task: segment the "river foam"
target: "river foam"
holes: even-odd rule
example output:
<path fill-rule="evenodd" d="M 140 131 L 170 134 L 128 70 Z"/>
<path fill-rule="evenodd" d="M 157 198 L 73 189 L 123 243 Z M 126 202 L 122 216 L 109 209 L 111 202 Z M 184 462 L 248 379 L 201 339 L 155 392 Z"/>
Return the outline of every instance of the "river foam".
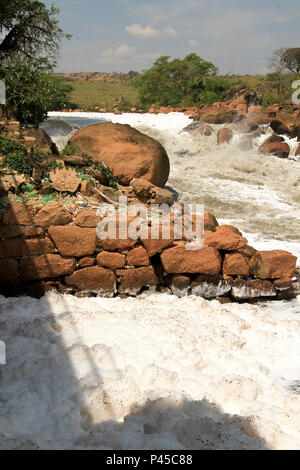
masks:
<path fill-rule="evenodd" d="M 2 448 L 31 448 L 190 449 L 277 449 L 300 448 L 299 414 L 300 410 L 300 367 L 299 362 L 300 304 L 282 302 L 257 305 L 222 304 L 193 296 L 180 299 L 166 294 L 149 294 L 127 299 L 82 299 L 50 293 L 40 300 L 28 298 L 12 299 L 0 298 L 1 315 L 0 319 L 1 335 L 7 346 L 7 366 L 1 366 L 1 407 L 0 428 Z"/>
<path fill-rule="evenodd" d="M 172 295 L 150 293 L 127 299 L 83 298 L 49 293 L 42 299 L 0 297 L 0 339 L 6 343 L 7 365 L 0 365 L 0 448 L 9 449 L 214 449 L 300 449 L 300 305 L 299 300 L 250 304 L 222 304 L 193 296 L 178 298 Z M 235 224 L 245 232 L 250 242 L 260 249 L 283 248 L 300 255 L 298 235 L 300 231 L 297 218 L 299 207 L 299 162 L 258 155 L 258 141 L 245 148 L 245 137 L 236 133 L 232 143 L 217 147 L 216 134 L 220 126 L 213 126 L 213 135 L 195 137 L 182 130 L 192 121 L 182 114 L 157 115 L 102 115 L 74 116 L 90 123 L 103 119 L 127 123 L 156 138 L 166 147 L 171 161 L 171 172 L 168 184 L 178 191 L 182 202 L 205 203 L 206 209 L 215 212 L 221 222 Z"/>

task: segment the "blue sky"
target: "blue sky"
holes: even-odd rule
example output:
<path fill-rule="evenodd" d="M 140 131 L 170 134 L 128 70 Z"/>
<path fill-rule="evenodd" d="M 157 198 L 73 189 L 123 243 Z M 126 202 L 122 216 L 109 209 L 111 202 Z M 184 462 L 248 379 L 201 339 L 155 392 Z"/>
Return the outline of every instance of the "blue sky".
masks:
<path fill-rule="evenodd" d="M 73 72 L 88 71 L 127 72 L 131 70 L 141 71 L 150 67 L 156 58 L 162 55 L 182 58 L 190 52 L 194 52 L 218 66 L 221 73 L 254 74 L 267 72 L 268 59 L 274 50 L 284 47 L 300 47 L 300 4 L 299 0 L 179 0 L 55 0 L 55 4 L 60 8 L 59 20 L 64 30 L 74 36 L 72 40 L 63 42 L 60 59 L 57 70 L 63 72 Z"/>

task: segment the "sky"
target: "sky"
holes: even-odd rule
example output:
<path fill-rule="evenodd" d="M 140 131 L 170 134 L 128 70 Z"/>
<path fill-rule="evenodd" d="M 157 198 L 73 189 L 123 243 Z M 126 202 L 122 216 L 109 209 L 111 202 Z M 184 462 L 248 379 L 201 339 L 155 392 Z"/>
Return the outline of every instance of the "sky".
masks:
<path fill-rule="evenodd" d="M 149 68 L 158 57 L 165 55 L 175 58 L 183 58 L 188 54 L 193 52 L 214 63 L 222 74 L 256 74 L 268 72 L 268 61 L 273 51 L 283 47 L 300 47 L 300 0 L 113 0 L 54 0 L 55 5 L 60 9 L 59 20 L 64 31 L 73 35 L 72 40 L 63 42 L 57 72 L 127 72 L 131 70 L 140 72 Z M 49 5 L 51 0 L 44 2 Z"/>

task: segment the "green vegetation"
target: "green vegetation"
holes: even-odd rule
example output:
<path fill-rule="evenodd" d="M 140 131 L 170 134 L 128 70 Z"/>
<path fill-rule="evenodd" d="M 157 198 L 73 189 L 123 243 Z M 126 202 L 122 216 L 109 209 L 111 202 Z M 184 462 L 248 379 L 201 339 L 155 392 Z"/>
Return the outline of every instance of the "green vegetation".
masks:
<path fill-rule="evenodd" d="M 69 95 L 72 87 L 59 79 L 41 71 L 33 70 L 30 63 L 24 61 L 20 61 L 10 68 L 0 65 L 0 79 L 5 80 L 7 99 L 4 108 L 4 112 L 8 118 L 15 118 L 24 125 L 32 125 L 36 127 L 47 117 L 48 111 L 65 108 L 69 105 Z"/>
<path fill-rule="evenodd" d="M 31 176 L 32 172 L 32 167 L 30 163 L 29 158 L 27 154 L 26 148 L 19 144 L 3 136 L 0 136 L 0 154 L 5 156 L 2 165 L 3 166 L 15 171 L 19 174 L 23 174 L 27 176 Z"/>
<path fill-rule="evenodd" d="M 282 58 L 285 66 L 289 71 L 296 73 L 300 73 L 300 48 L 288 48 L 290 49 L 286 49 L 284 53 Z"/>
<path fill-rule="evenodd" d="M 90 169 L 99 171 L 107 178 L 109 186 L 115 189 L 118 189 L 117 182 L 116 178 L 115 178 L 111 169 L 103 163 L 94 161 L 91 157 L 83 152 L 82 151 L 79 145 L 70 143 L 68 143 L 64 149 L 62 153 L 63 155 L 70 156 L 77 154 L 81 154 L 84 158 L 87 164 L 83 166 L 69 165 L 66 166 L 73 169 L 77 172 L 77 176 L 83 180 L 87 180 L 91 181 L 96 185 L 96 181 L 90 175 L 86 173 Z"/>
<path fill-rule="evenodd" d="M 117 180 L 114 176 L 112 170 L 102 162 L 96 162 L 88 155 L 84 154 L 86 161 L 86 166 L 66 165 L 67 168 L 71 168 L 76 171 L 77 175 L 80 179 L 85 180 L 91 181 L 96 187 L 97 183 L 96 180 L 90 175 L 87 173 L 91 170 L 96 170 L 102 173 L 106 177 L 109 186 L 117 190 L 118 188 L 117 184 Z"/>
<path fill-rule="evenodd" d="M 37 126 L 46 116 L 48 111 L 67 106 L 68 102 L 68 96 L 71 91 L 71 86 L 62 82 L 58 77 L 48 75 L 54 69 L 61 39 L 66 36 L 61 29 L 56 18 L 59 10 L 52 5 L 48 8 L 43 2 L 35 0 L 0 0 L 0 80 L 4 80 L 6 87 L 7 100 L 3 110 L 5 115 L 10 118 L 14 117 L 23 124 Z"/>
<path fill-rule="evenodd" d="M 35 185 L 33 184 L 23 184 L 20 189 L 22 191 L 20 192 L 26 193 L 26 192 L 30 193 L 34 191 L 35 189 Z"/>
<path fill-rule="evenodd" d="M 96 106 L 100 108 L 112 109 L 116 106 L 123 110 L 128 110 L 137 105 L 137 93 L 132 84 L 132 80 L 128 81 L 120 80 L 121 81 L 101 82 L 90 82 L 86 81 L 82 82 L 72 82 L 73 91 L 71 92 L 70 99 L 73 108 L 83 108 L 90 111 L 95 111 Z M 70 83 L 69 81 L 64 83 Z"/>
<path fill-rule="evenodd" d="M 15 152 L 22 152 L 26 155 L 26 151 L 25 147 L 18 143 L 4 136 L 0 135 L 0 154 L 3 155 L 9 155 L 14 153 Z"/>
<path fill-rule="evenodd" d="M 111 169 L 103 163 L 101 162 L 95 162 L 90 160 L 90 167 L 91 165 L 94 169 L 98 170 L 103 173 L 106 177 L 108 181 L 109 186 L 116 190 L 118 189 L 117 182 L 116 178 L 115 178 Z"/>
<path fill-rule="evenodd" d="M 35 148 L 34 151 L 32 158 L 35 164 L 41 165 L 51 156 L 51 152 L 49 152 L 45 153 L 45 152 L 38 148 Z"/>
<path fill-rule="evenodd" d="M 290 100 L 293 92 L 292 85 L 293 82 L 300 79 L 300 75 L 290 72 L 286 72 L 281 75 L 277 72 L 273 72 L 265 75 L 249 76 L 251 75 L 241 76 L 231 76 L 230 80 L 232 88 L 238 85 L 244 86 L 247 90 L 255 91 L 262 100 L 262 106 L 266 107 L 273 104 L 284 104 L 285 101 Z"/>
<path fill-rule="evenodd" d="M 134 79 L 133 84 L 138 92 L 138 98 L 142 106 L 149 106 L 152 104 L 159 106 L 199 105 L 203 103 L 217 101 L 221 101 L 225 92 L 230 86 L 230 82 L 220 77 L 216 77 L 218 69 L 214 64 L 203 59 L 194 53 L 191 53 L 183 59 L 176 59 L 170 60 L 169 56 L 163 56 L 155 61 L 153 67 L 148 70 Z"/>
<path fill-rule="evenodd" d="M 0 154 L 4 156 L 2 167 L 15 171 L 19 174 L 23 174 L 31 179 L 33 172 L 33 167 L 36 165 L 43 167 L 43 179 L 45 185 L 51 187 L 50 172 L 54 171 L 58 168 L 63 168 L 63 163 L 51 158 L 51 152 L 47 153 L 38 148 L 35 149 L 33 155 L 29 156 L 25 147 L 18 143 L 4 136 L 0 135 Z M 88 171 L 95 170 L 101 172 L 106 178 L 110 187 L 118 190 L 117 181 L 113 174 L 112 170 L 103 163 L 94 161 L 91 157 L 83 153 L 78 145 L 68 144 L 63 151 L 63 155 L 73 155 L 79 152 L 84 158 L 86 163 L 84 166 L 70 165 L 66 165 L 74 170 L 82 180 L 91 180 L 95 186 L 97 184 L 95 179 Z M 22 185 L 22 191 L 28 193 L 33 193 L 36 188 L 34 184 Z"/>
<path fill-rule="evenodd" d="M 205 77 L 203 81 L 204 82 L 203 89 L 200 93 L 197 85 L 191 89 L 191 93 L 183 101 L 179 106 L 194 106 L 207 103 L 209 104 L 217 101 L 226 100 L 227 93 L 234 87 L 238 85 L 243 85 L 246 90 L 255 91 L 262 97 L 263 106 L 267 106 L 271 104 L 278 103 L 283 104 L 286 100 L 291 99 L 291 95 L 293 91 L 291 84 L 296 80 L 300 79 L 299 73 L 286 72 L 282 75 L 281 80 L 279 74 L 274 72 L 263 75 L 248 75 L 240 76 L 236 75 L 224 76 L 213 76 Z M 155 106 L 173 106 L 174 101 L 172 95 L 170 100 L 166 99 L 162 105 L 159 99 L 157 104 L 150 93 L 146 105 L 138 101 L 138 91 L 131 81 L 121 81 L 103 82 L 96 82 L 80 81 L 72 82 L 74 91 L 71 94 L 72 108 L 78 108 L 95 112 L 99 108 L 104 107 L 108 110 L 112 110 L 116 106 L 123 111 L 127 111 L 133 107 L 147 111 L 153 103 Z M 130 103 L 125 107 L 121 104 L 126 100 Z M 118 103 L 118 96 L 122 96 L 125 99 Z M 282 88 L 279 87 L 282 80 Z M 64 83 L 71 83 L 67 81 Z"/>
<path fill-rule="evenodd" d="M 39 165 L 44 163 L 51 155 L 51 153 L 46 153 L 38 148 L 35 149 L 32 158 L 32 162 L 29 156 L 25 147 L 18 143 L 5 137 L 0 135 L 0 154 L 5 157 L 2 163 L 2 167 L 5 167 L 11 170 L 15 171 L 19 174 L 23 174 L 28 177 L 32 177 L 33 165 L 35 163 Z M 53 160 L 45 169 L 45 175 L 49 174 L 49 172 L 56 168 L 60 164 Z"/>
<path fill-rule="evenodd" d="M 231 75 L 222 76 L 218 75 L 216 66 L 193 53 L 186 56 L 183 60 L 177 59 L 172 60 L 165 56 L 159 58 L 150 69 L 141 74 L 132 74 L 133 79 L 126 80 L 96 81 L 89 80 L 73 81 L 69 76 L 65 79 L 65 83 L 72 83 L 73 91 L 71 95 L 72 107 L 92 111 L 102 108 L 111 110 L 116 106 L 123 111 L 127 111 L 133 107 L 147 111 L 152 104 L 156 106 L 193 106 L 225 100 L 230 89 L 239 85 L 251 91 L 256 91 L 262 99 L 263 107 L 276 103 L 282 103 L 291 98 L 292 90 L 291 85 L 293 81 L 299 79 L 299 48 L 276 50 L 270 62 L 271 73 L 255 76 L 247 75 L 243 76 Z"/>
<path fill-rule="evenodd" d="M 76 154 L 77 153 L 81 153 L 81 151 L 80 147 L 76 144 L 68 143 L 64 149 L 63 150 L 62 154 L 66 156 L 72 156 Z"/>
<path fill-rule="evenodd" d="M 54 193 L 52 194 L 45 195 L 42 197 L 42 201 L 43 205 L 47 205 L 48 203 L 57 201 L 58 200 L 57 197 L 56 193 Z"/>

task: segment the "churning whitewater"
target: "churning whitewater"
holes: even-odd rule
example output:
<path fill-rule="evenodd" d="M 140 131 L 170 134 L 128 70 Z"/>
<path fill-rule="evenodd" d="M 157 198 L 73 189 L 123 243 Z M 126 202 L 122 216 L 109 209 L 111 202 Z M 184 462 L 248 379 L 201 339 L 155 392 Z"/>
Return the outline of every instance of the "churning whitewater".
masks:
<path fill-rule="evenodd" d="M 0 449 L 300 449 L 300 300 L 249 304 L 223 304 L 193 296 L 181 298 L 165 294 L 144 294 L 134 299 L 79 298 L 49 292 L 43 299 L 0 297 L 0 339 L 6 343 L 6 365 L 0 365 Z M 156 115 L 125 114 L 121 115 L 71 113 L 68 118 L 87 123 L 104 120 L 129 124 L 160 141 L 167 151 L 171 162 L 171 172 L 168 185 L 178 192 L 180 202 L 203 203 L 222 223 L 229 222 L 243 230 L 251 244 L 260 249 L 283 248 L 300 257 L 299 241 L 300 161 L 293 155 L 288 159 L 259 155 L 257 149 L 263 136 L 250 141 L 248 136 L 235 133 L 232 143 L 216 146 L 216 136 L 219 126 L 213 126 L 213 136 L 198 136 L 183 129 L 192 121 L 182 114 Z M 296 143 L 289 141 L 294 150 Z M 52 118 L 61 114 L 51 113 Z"/>

